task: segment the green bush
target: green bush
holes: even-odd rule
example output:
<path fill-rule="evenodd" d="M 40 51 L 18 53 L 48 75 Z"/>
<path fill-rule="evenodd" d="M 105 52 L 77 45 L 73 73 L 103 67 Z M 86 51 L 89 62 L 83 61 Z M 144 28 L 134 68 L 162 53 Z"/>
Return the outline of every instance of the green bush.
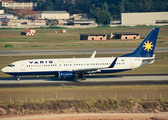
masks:
<path fill-rule="evenodd" d="M 6 44 L 5 46 L 4 44 L 4 47 L 9 48 L 10 47 L 14 47 L 14 46 L 10 44 Z"/>

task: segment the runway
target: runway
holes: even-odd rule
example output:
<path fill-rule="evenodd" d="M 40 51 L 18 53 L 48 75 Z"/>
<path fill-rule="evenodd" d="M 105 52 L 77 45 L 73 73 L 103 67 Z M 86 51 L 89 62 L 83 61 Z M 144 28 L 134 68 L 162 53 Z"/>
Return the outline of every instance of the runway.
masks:
<path fill-rule="evenodd" d="M 33 55 L 69 55 L 84 54 L 91 54 L 95 51 L 98 51 L 96 52 L 101 54 L 106 53 L 106 54 L 113 53 L 129 53 L 134 51 L 136 49 L 134 48 L 115 48 L 113 49 L 94 49 L 78 50 L 32 50 L 22 51 L 24 50 L 16 51 L 0 51 L 0 56 L 25 56 L 30 55 L 28 56 Z M 156 49 L 155 47 L 155 52 L 168 52 L 168 47 L 157 47 Z"/>
<path fill-rule="evenodd" d="M 168 84 L 168 75 L 145 75 L 127 76 L 121 76 L 103 75 L 98 75 L 94 76 L 86 76 L 87 79 L 85 81 L 79 80 L 59 80 L 59 79 L 54 77 L 44 78 L 21 78 L 20 82 L 15 79 L 17 78 L 0 78 L 0 88 L 9 87 L 36 87 L 55 86 L 88 86 L 107 85 L 147 85 L 152 84 L 156 85 L 161 84 Z"/>

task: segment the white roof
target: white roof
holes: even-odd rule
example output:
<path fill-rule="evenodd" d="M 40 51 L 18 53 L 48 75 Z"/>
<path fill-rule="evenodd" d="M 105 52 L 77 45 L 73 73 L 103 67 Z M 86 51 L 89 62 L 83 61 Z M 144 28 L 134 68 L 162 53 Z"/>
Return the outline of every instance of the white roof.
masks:
<path fill-rule="evenodd" d="M 66 14 L 64 13 L 70 14 L 66 11 L 42 11 L 42 13 L 49 14 Z"/>

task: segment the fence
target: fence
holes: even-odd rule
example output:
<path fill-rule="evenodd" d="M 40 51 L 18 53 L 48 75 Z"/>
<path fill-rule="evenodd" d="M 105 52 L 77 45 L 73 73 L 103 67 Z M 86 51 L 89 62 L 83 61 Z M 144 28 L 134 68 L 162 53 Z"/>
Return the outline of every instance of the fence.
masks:
<path fill-rule="evenodd" d="M 43 91 L 25 92 L 20 91 L 18 92 L 12 92 L 12 91 L 4 93 L 0 93 L 0 101 L 13 101 L 11 102 L 22 101 L 27 102 L 33 100 L 33 101 L 37 101 L 51 99 L 89 99 L 107 99 L 112 98 L 116 100 L 126 100 L 131 98 L 149 100 L 157 100 L 163 97 L 167 99 L 168 99 L 168 91 L 160 90 L 123 90 L 125 91 L 121 90 L 113 89 L 114 90 L 106 91 L 85 91 L 71 91 L 67 90 L 59 91 Z"/>

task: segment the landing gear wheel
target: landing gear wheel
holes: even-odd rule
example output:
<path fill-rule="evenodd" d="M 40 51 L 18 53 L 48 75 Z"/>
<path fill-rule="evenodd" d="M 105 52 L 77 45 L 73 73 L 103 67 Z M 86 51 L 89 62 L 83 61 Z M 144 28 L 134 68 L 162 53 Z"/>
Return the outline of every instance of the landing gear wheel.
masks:
<path fill-rule="evenodd" d="M 86 77 L 82 77 L 81 80 L 86 80 Z"/>
<path fill-rule="evenodd" d="M 20 77 L 18 77 L 17 80 L 20 81 Z"/>
<path fill-rule="evenodd" d="M 86 80 L 86 77 L 82 77 L 84 76 L 81 74 L 79 74 L 78 78 L 80 78 L 82 80 Z"/>

